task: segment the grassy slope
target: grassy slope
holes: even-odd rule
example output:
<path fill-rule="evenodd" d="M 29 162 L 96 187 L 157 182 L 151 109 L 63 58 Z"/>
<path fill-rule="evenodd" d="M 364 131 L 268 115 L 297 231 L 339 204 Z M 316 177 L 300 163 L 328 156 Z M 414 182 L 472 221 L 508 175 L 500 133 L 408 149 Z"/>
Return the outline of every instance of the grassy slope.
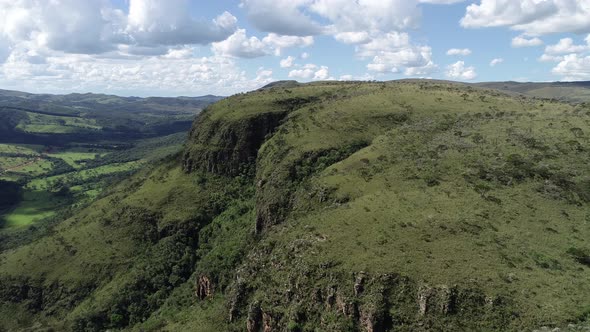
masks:
<path fill-rule="evenodd" d="M 62 302 L 49 302 L 43 312 L 53 317 L 65 317 L 68 328 L 133 326 L 148 316 L 132 305 L 144 306 L 152 316 L 135 328 L 150 330 L 244 330 L 250 307 L 257 302 L 274 327 L 333 330 L 360 329 L 367 313 L 384 318 L 401 330 L 433 328 L 523 330 L 547 325 L 560 326 L 584 317 L 590 295 L 587 279 L 589 266 L 582 264 L 588 249 L 589 156 L 590 110 L 583 107 L 522 98 L 445 83 L 321 83 L 285 88 L 274 88 L 225 99 L 203 115 L 211 120 L 237 124 L 257 114 L 284 110 L 282 100 L 317 97 L 314 103 L 296 106 L 258 152 L 256 180 L 235 179 L 199 172 L 185 175 L 173 161 L 144 171 L 114 188 L 109 194 L 58 227 L 53 235 L 0 256 L 0 277 L 28 278 L 47 287 L 54 283 L 75 292 L 85 288 L 93 295 L 72 302 L 71 313 Z M 424 286 L 457 288 L 459 311 L 448 316 L 436 311 L 420 317 L 418 300 Z M 216 283 L 214 298 L 197 302 L 190 276 L 207 276 Z M 341 314 L 326 301 L 332 288 L 344 302 L 356 303 L 361 317 Z M 266 224 L 255 243 L 252 234 L 257 218 L 268 211 L 279 218 L 280 225 Z M 1 307 L 0 323 L 17 325 L 10 315 L 27 307 L 26 301 Z M 394 283 L 406 292 L 379 292 L 384 275 L 400 275 L 407 280 Z M 363 270 L 371 279 L 362 295 L 352 295 L 355 278 Z M 154 218 L 158 236 L 137 239 L 136 234 L 151 233 Z M 228 307 L 236 307 L 236 320 L 227 324 Z M 175 262 L 184 273 L 165 268 L 164 261 Z M 182 224 L 194 231 L 162 232 Z M 480 305 L 466 289 L 482 295 Z M 190 264 L 177 255 L 190 251 Z M 256 199 L 252 195 L 252 183 L 257 186 Z M 487 309 L 488 298 L 493 308 Z"/>
<path fill-rule="evenodd" d="M 182 237 L 192 229 L 198 229 L 203 219 L 208 218 L 224 202 L 224 192 L 240 196 L 236 186 L 224 179 L 183 174 L 173 162 L 169 161 L 153 169 L 144 170 L 130 179 L 111 189 L 109 194 L 61 224 L 50 235 L 31 244 L 0 255 L 1 278 L 12 278 L 14 284 L 21 282 L 45 289 L 57 289 L 58 295 L 44 297 L 44 311 L 52 311 L 54 315 L 67 316 L 69 324 L 73 322 L 92 325 L 92 316 L 107 312 L 122 299 L 115 299 L 126 289 L 134 288 L 137 276 L 147 274 L 144 269 L 158 269 L 163 262 L 156 265 L 150 261 L 154 256 L 167 254 L 166 243 L 173 237 Z M 90 290 L 93 295 L 82 302 L 74 294 L 78 292 L 83 294 Z M 0 325 L 14 324 L 9 316 L 1 316 Z M 35 308 L 29 299 L 23 301 L 20 307 Z M 182 274 L 173 284 L 181 284 L 189 275 Z M 166 264 L 174 264 L 174 259 L 165 259 Z M 182 232 L 174 229 L 181 226 L 185 228 Z M 38 316 L 32 321 L 45 321 Z M 30 319 L 21 324 L 31 324 Z M 153 246 L 159 249 L 152 253 Z M 153 281 L 148 279 L 144 282 L 148 284 Z M 72 304 L 77 304 L 70 313 Z M 141 292 L 147 295 L 149 289 Z"/>
<path fill-rule="evenodd" d="M 290 113 L 286 122 L 261 150 L 258 162 L 258 181 L 279 181 L 258 194 L 259 204 L 298 189 L 288 223 L 271 231 L 266 240 L 274 250 L 264 253 L 265 257 L 290 257 L 289 251 L 312 233 L 312 246 L 302 254 L 301 266 L 333 265 L 343 272 L 399 273 L 422 283 L 480 289 L 489 297 L 507 298 L 518 315 L 508 325 L 514 329 L 564 323 L 585 315 L 588 305 L 587 267 L 568 254 L 573 247 L 587 250 L 588 223 L 588 137 L 579 135 L 590 130 L 589 109 L 562 104 L 518 98 L 453 85 L 428 83 L 345 85 L 335 83 L 253 94 L 251 98 L 257 101 L 304 96 L 312 89 L 326 101 Z M 318 152 L 341 149 L 360 141 L 370 142 L 369 146 L 292 188 L 293 167 L 316 167 L 299 162 Z M 298 273 L 288 266 L 282 270 L 256 275 L 250 286 L 258 291 L 253 296 L 272 309 L 277 303 L 289 307 L 279 298 L 268 295 L 282 288 L 283 279 Z M 227 103 L 248 104 L 248 97 L 228 98 Z M 241 115 L 241 108 L 226 108 L 230 118 Z M 259 267 L 279 262 L 261 259 L 251 264 Z"/>

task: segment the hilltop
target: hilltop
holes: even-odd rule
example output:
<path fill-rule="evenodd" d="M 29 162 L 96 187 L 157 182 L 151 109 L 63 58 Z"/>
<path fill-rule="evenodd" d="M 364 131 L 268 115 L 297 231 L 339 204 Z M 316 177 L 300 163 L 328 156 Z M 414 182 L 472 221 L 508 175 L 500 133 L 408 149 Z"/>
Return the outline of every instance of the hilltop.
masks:
<path fill-rule="evenodd" d="M 590 196 L 590 107 L 447 82 L 423 81 L 390 82 L 325 82 L 306 84 L 274 84 L 263 89 L 226 98 L 210 106 L 196 118 L 183 152 L 152 164 L 110 188 L 99 199 L 56 226 L 47 236 L 0 254 L 0 325 L 9 330 L 50 327 L 59 330 L 92 331 L 115 329 L 142 331 L 389 331 L 472 330 L 518 331 L 586 323 L 590 315 L 590 248 L 587 244 Z"/>
<path fill-rule="evenodd" d="M 590 101 L 590 82 L 586 81 L 572 82 L 548 82 L 544 83 L 526 82 L 517 82 L 510 81 L 506 82 L 488 82 L 475 84 L 475 86 L 514 92 L 542 98 L 552 98 L 568 102 L 573 102 L 577 103 Z"/>

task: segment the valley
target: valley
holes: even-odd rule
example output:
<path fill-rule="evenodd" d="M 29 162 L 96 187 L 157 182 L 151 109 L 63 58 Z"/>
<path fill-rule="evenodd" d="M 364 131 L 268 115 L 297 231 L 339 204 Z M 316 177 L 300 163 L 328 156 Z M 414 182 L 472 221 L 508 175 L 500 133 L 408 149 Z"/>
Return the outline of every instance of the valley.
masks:
<path fill-rule="evenodd" d="M 138 170 L 143 164 L 155 161 L 180 151 L 186 139 L 186 133 L 195 115 L 210 103 L 221 98 L 212 96 L 197 98 L 125 98 L 105 95 L 77 94 L 64 96 L 27 94 L 13 91 L 0 91 L 0 180 L 6 186 L 19 188 L 16 199 L 0 207 L 0 235 L 4 240 L 0 248 L 13 244 L 4 237 L 13 239 L 21 233 L 29 233 L 28 227 L 44 229 L 48 225 L 61 219 L 71 211 L 92 202 L 110 184 Z"/>

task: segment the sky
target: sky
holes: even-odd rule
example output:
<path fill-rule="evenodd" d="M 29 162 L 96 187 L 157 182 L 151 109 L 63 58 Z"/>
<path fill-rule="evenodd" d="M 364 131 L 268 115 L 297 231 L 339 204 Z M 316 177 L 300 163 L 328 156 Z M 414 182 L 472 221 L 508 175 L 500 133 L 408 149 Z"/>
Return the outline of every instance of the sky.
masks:
<path fill-rule="evenodd" d="M 274 81 L 291 79 L 306 82 L 318 80 L 390 80 L 408 78 L 431 78 L 470 82 L 491 81 L 569 81 L 590 80 L 590 0 L 240 0 L 0 0 L 0 88 L 38 93 L 94 92 L 130 96 L 227 95 L 252 90 Z"/>

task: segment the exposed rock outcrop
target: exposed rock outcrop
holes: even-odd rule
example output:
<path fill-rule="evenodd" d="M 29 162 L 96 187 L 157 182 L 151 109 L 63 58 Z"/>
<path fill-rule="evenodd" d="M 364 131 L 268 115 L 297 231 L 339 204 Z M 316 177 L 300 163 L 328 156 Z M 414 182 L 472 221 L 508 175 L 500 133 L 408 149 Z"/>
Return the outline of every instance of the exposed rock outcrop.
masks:
<path fill-rule="evenodd" d="M 250 305 L 248 312 L 247 323 L 247 331 L 250 332 L 257 332 L 260 330 L 262 322 L 262 311 L 260 307 L 260 303 L 256 302 L 255 302 Z"/>
<path fill-rule="evenodd" d="M 257 114 L 253 116 L 232 121 L 227 119 L 221 120 L 210 120 L 209 113 L 204 112 L 195 122 L 189 136 L 189 143 L 183 157 L 183 168 L 186 173 L 199 170 L 227 176 L 235 176 L 244 172 L 255 163 L 259 148 L 264 142 L 266 137 L 276 129 L 288 112 L 284 111 L 277 111 Z"/>
<path fill-rule="evenodd" d="M 210 278 L 206 276 L 202 275 L 198 277 L 196 285 L 196 296 L 201 300 L 205 300 L 203 299 L 210 298 L 214 293 L 214 285 Z"/>

